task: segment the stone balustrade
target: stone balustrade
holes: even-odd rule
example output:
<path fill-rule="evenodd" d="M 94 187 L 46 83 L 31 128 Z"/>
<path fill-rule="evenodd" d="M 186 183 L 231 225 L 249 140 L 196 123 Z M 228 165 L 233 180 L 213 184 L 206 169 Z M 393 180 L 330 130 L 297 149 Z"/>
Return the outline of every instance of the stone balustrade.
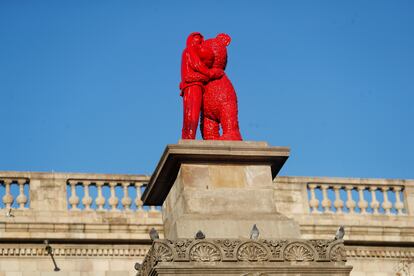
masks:
<path fill-rule="evenodd" d="M 406 204 L 404 194 L 405 190 L 403 185 L 383 184 L 374 183 L 356 184 L 326 183 L 321 184 L 316 182 L 314 183 L 311 182 L 307 184 L 307 189 L 309 196 L 309 209 L 311 213 L 335 213 L 340 214 L 345 213 L 366 215 L 369 214 L 379 215 L 377 214 L 390 215 L 407 215 Z"/>
<path fill-rule="evenodd" d="M 0 233 L 0 237 L 8 237 L 25 236 L 22 231 L 27 231 L 38 237 L 48 231 L 58 238 L 70 232 L 72 237 L 96 237 L 98 232 L 110 231 L 113 237 L 132 238 L 147 238 L 148 230 L 154 226 L 162 232 L 162 225 L 160 207 L 143 206 L 141 196 L 150 176 L 140 175 L 51 173 L 0 172 Z M 359 240 L 370 239 L 368 240 L 414 241 L 414 180 L 404 180 L 341 178 L 282 177 L 274 179 L 276 204 L 277 211 L 298 221 L 303 238 L 330 238 L 340 224 L 346 225 L 348 238 Z M 6 216 L 11 209 L 14 217 Z M 51 217 L 56 217 L 51 224 Z"/>
<path fill-rule="evenodd" d="M 92 264 L 99 263 L 97 269 L 118 271 L 130 269 L 138 261 L 142 261 L 149 247 L 149 230 L 154 226 L 163 238 L 163 228 L 159 207 L 143 206 L 140 197 L 149 180 L 148 176 L 136 175 L 10 172 L 0 172 L 0 239 L 3 245 L 0 251 L 0 271 L 7 271 L 11 273 L 33 269 L 47 272 L 53 269 L 50 259 L 45 254 L 43 240 L 49 239 L 54 247 L 58 263 L 62 270 L 86 271 Z M 354 266 L 355 275 L 376 275 L 380 262 L 385 275 L 396 275 L 399 266 L 412 261 L 414 250 L 406 245 L 414 243 L 414 180 L 369 179 L 349 178 L 285 177 L 281 176 L 274 180 L 275 205 L 278 212 L 295 219 L 299 224 L 302 239 L 322 239 L 331 240 L 339 225 L 345 225 L 345 247 L 348 258 L 348 264 Z M 357 274 L 362 271 L 371 271 L 371 274 Z"/>
<path fill-rule="evenodd" d="M 93 210 L 98 211 L 143 211 L 158 212 L 161 210 L 155 206 L 143 206 L 141 196 L 148 180 L 147 178 L 133 180 L 115 179 L 104 179 L 69 179 L 67 182 L 68 208 L 73 211 L 89 211 Z"/>
<path fill-rule="evenodd" d="M 409 242 L 414 242 L 414 180 L 346 178 L 316 177 L 277 177 L 275 181 L 276 205 L 279 212 L 293 218 L 300 223 L 302 238 L 327 238 L 332 237 L 339 225 L 345 225 L 347 238 L 356 241 L 396 242 L 400 241 Z"/>
<path fill-rule="evenodd" d="M 15 176 L 13 177 L 0 177 L 0 197 L 1 199 L 0 204 L 0 208 L 4 208 L 8 210 L 12 208 L 20 209 L 24 209 L 29 207 L 29 193 L 28 191 L 29 179 L 22 177 Z"/>
<path fill-rule="evenodd" d="M 143 206 L 140 197 L 150 177 L 143 175 L 97 174 L 67 173 L 8 172 L 0 172 L 0 238 L 11 239 L 44 239 L 57 240 L 76 239 L 111 240 L 115 239 L 124 240 L 148 240 L 148 230 L 154 227 L 162 234 L 162 225 L 160 208 L 153 206 Z"/>

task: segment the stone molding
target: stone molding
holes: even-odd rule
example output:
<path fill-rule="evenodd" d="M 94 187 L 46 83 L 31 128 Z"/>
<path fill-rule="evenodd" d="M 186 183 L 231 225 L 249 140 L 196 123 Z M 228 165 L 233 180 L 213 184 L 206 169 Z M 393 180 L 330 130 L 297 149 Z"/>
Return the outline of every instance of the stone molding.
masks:
<path fill-rule="evenodd" d="M 72 245 L 54 244 L 53 246 L 55 255 L 63 257 L 129 257 L 127 256 L 144 258 L 150 249 L 149 245 L 93 245 L 95 244 L 80 245 L 70 244 Z M 346 255 L 348 260 L 361 259 L 377 259 L 414 260 L 414 248 L 386 247 L 351 246 L 345 246 Z M 2 244 L 0 250 L 0 257 L 42 257 L 47 256 L 43 245 L 33 244 Z M 225 240 L 219 245 L 220 257 L 215 254 L 217 245 L 211 247 L 209 243 L 205 244 L 199 244 L 194 250 L 195 252 L 206 252 L 207 256 L 212 256 L 211 259 L 217 259 L 220 261 L 222 256 L 227 259 L 234 259 L 234 253 L 237 243 Z M 269 252 L 275 256 L 280 252 L 274 241 L 270 241 L 266 240 L 267 245 L 277 249 Z M 206 259 L 199 253 L 192 254 L 193 261 L 201 261 Z M 283 258 L 277 258 L 272 261 L 283 261 Z M 322 249 L 320 251 L 322 255 L 325 250 Z M 317 240 L 313 240 L 312 243 L 316 243 Z M 163 249 L 167 249 L 172 246 L 168 246 Z M 172 252 L 168 250 L 165 252 Z"/>
<path fill-rule="evenodd" d="M 202 240 L 188 239 L 180 239 L 175 241 L 167 240 L 155 240 L 145 258 L 138 275 L 144 276 L 149 275 L 153 268 L 160 263 L 190 262 L 201 263 L 210 263 L 215 262 L 224 263 L 270 263 L 274 262 L 285 263 L 337 263 L 344 264 L 346 261 L 346 253 L 343 241 L 323 240 L 264 240 L 232 239 L 206 239 Z"/>
<path fill-rule="evenodd" d="M 409 248 L 393 247 L 379 247 L 357 246 L 346 246 L 346 252 L 348 260 L 355 259 L 383 259 L 406 260 L 410 260 L 414 261 L 414 247 Z"/>
<path fill-rule="evenodd" d="M 69 239 L 78 240 L 89 239 L 105 241 L 106 240 L 149 240 L 148 232 L 153 227 L 163 235 L 163 227 L 161 223 L 160 213 L 148 214 L 154 217 L 145 217 L 139 218 L 138 215 L 134 218 L 130 216 L 119 217 L 99 218 L 95 221 L 92 213 L 88 223 L 85 221 L 89 218 L 83 215 L 78 217 L 74 216 L 72 217 L 61 215 L 58 219 L 63 220 L 67 220 L 67 222 L 56 223 L 36 221 L 26 221 L 32 218 L 27 219 L 20 217 L 17 211 L 14 219 L 10 222 L 4 222 L 0 217 L 0 239 L 24 239 L 29 241 L 32 239 Z M 45 215 L 45 219 L 49 218 Z M 0 216 L 3 214 L 0 211 Z"/>
<path fill-rule="evenodd" d="M 148 245 L 95 245 L 91 244 L 79 245 L 74 245 L 52 244 L 53 252 L 55 257 L 76 257 L 80 258 L 113 257 L 125 258 L 126 257 L 134 257 L 143 258 L 147 253 L 150 246 Z M 3 244 L 0 248 L 0 257 L 49 257 L 43 245 L 23 244 L 15 245 L 17 244 Z"/>

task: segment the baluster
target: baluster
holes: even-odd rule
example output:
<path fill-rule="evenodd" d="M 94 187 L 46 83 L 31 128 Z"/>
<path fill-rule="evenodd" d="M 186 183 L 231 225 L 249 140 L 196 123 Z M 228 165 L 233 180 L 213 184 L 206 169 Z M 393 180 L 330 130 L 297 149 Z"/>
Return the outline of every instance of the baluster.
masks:
<path fill-rule="evenodd" d="M 401 197 L 401 193 L 402 187 L 398 186 L 396 186 L 393 188 L 396 194 L 396 201 L 395 206 L 398 215 L 402 215 L 404 207 L 403 200 Z"/>
<path fill-rule="evenodd" d="M 375 186 L 372 186 L 368 189 L 370 189 L 372 197 L 371 207 L 373 210 L 373 214 L 378 214 L 379 212 L 380 203 L 378 201 L 376 197 L 376 190 L 379 188 Z"/>
<path fill-rule="evenodd" d="M 331 209 L 331 202 L 328 197 L 327 190 L 329 189 L 329 185 L 321 185 L 322 195 L 323 198 L 321 204 L 322 202 L 322 206 L 325 213 L 333 213 Z"/>
<path fill-rule="evenodd" d="M 125 210 L 130 211 L 130 207 L 132 203 L 132 199 L 129 197 L 128 188 L 130 184 L 129 182 L 122 182 L 123 190 L 124 195 L 121 201 L 122 204 L 125 209 Z"/>
<path fill-rule="evenodd" d="M 349 210 L 350 215 L 355 213 L 354 207 L 355 209 L 356 204 L 352 197 L 352 194 L 353 186 L 349 185 L 348 184 L 345 188 L 347 192 L 347 197 L 346 206 Z"/>
<path fill-rule="evenodd" d="M 381 189 L 383 193 L 384 201 L 382 206 L 385 211 L 385 214 L 388 215 L 390 214 L 390 210 L 392 207 L 392 203 L 389 201 L 387 192 L 389 189 L 389 187 L 383 186 L 382 185 Z"/>
<path fill-rule="evenodd" d="M 335 197 L 334 206 L 336 209 L 336 213 L 338 214 L 342 214 L 343 212 L 342 207 L 343 209 L 344 204 L 342 199 L 340 197 L 340 190 L 342 187 L 343 186 L 334 185 L 333 188 L 335 192 Z"/>
<path fill-rule="evenodd" d="M 135 203 L 137 207 L 137 211 L 141 211 L 143 210 L 142 205 L 143 207 L 143 203 L 141 199 L 141 187 L 143 184 L 144 183 L 136 182 L 135 181 L 136 193 L 137 194 L 136 196 Z"/>
<path fill-rule="evenodd" d="M 357 187 L 359 194 L 359 199 L 358 206 L 360 209 L 361 214 L 367 214 L 366 210 L 368 206 L 368 202 L 364 199 L 364 193 L 365 187 L 363 186 L 359 186 Z"/>
<path fill-rule="evenodd" d="M 76 193 L 76 185 L 78 182 L 79 181 L 71 180 L 69 183 L 71 187 L 71 197 L 69 198 L 69 202 L 71 205 L 71 210 L 79 210 L 77 206 L 79 202 L 79 198 Z"/>
<path fill-rule="evenodd" d="M 311 198 L 309 202 L 309 206 L 311 207 L 311 213 L 321 213 L 318 209 L 319 205 L 319 201 L 316 197 L 315 192 L 316 187 L 317 189 L 317 185 L 315 184 L 309 184 L 308 186 L 310 190 L 310 192 Z"/>
<path fill-rule="evenodd" d="M 83 183 L 84 189 L 84 199 L 83 197 L 82 202 L 83 206 L 84 204 L 85 210 L 91 210 L 90 206 L 91 206 L 93 200 L 92 199 L 89 194 L 89 185 L 92 183 L 88 181 L 84 181 Z"/>
<path fill-rule="evenodd" d="M 116 196 L 115 192 L 115 188 L 117 185 L 117 183 L 115 182 L 111 182 L 109 183 L 110 187 L 110 195 L 111 193 L 109 200 L 109 204 L 111 207 L 111 211 L 115 211 L 117 207 L 118 202 L 118 198 Z"/>
<path fill-rule="evenodd" d="M 13 202 L 13 197 L 10 192 L 10 186 L 13 181 L 11 180 L 4 180 L 5 190 L 5 194 L 2 199 L 6 209 L 10 209 Z"/>
<path fill-rule="evenodd" d="M 156 206 L 150 206 L 149 212 L 158 212 L 158 209 L 157 211 Z"/>
<path fill-rule="evenodd" d="M 17 182 L 19 186 L 19 194 L 16 199 L 17 203 L 19 204 L 19 208 L 22 209 L 26 208 L 25 207 L 26 201 L 27 203 L 27 198 L 24 193 L 24 185 L 26 182 L 26 180 L 18 180 Z"/>
<path fill-rule="evenodd" d="M 97 190 L 97 198 L 95 199 L 95 203 L 97 207 L 97 210 L 103 211 L 104 209 L 105 199 L 102 194 L 102 188 L 104 184 L 105 183 L 101 181 L 97 181 L 99 182 L 96 182 Z"/>

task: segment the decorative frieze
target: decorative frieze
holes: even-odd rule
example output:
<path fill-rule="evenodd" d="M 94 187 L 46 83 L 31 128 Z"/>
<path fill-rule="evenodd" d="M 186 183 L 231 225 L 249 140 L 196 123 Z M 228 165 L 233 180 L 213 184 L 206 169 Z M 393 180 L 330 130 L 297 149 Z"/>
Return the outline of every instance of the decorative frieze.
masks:
<path fill-rule="evenodd" d="M 147 254 L 141 267 L 140 276 L 148 275 L 153 268 L 159 263 L 189 262 L 204 263 L 218 262 L 256 263 L 270 263 L 274 262 L 285 263 L 300 263 L 307 262 L 316 263 L 327 262 L 344 264 L 346 261 L 346 253 L 343 241 L 323 240 L 261 240 L 227 239 L 207 239 L 203 240 L 189 239 L 184 239 L 175 241 L 165 240 L 156 240 Z"/>
<path fill-rule="evenodd" d="M 345 246 L 344 252 L 342 243 L 336 242 L 336 246 L 332 246 L 332 241 L 320 240 L 310 240 L 305 243 L 310 245 L 311 251 L 309 251 L 309 246 L 302 248 L 303 243 L 290 242 L 286 240 L 261 240 L 248 243 L 238 240 L 216 240 L 208 242 L 198 243 L 194 245 L 192 241 L 182 243 L 182 242 L 173 244 L 160 241 L 155 242 L 152 248 L 156 250 L 155 255 L 159 257 L 163 262 L 168 262 L 179 259 L 185 262 L 215 262 L 223 260 L 230 261 L 255 261 L 262 257 L 265 261 L 274 262 L 282 262 L 289 259 L 296 258 L 300 261 L 304 262 L 317 254 L 319 261 L 327 260 L 330 257 L 326 254 L 330 252 L 333 261 L 339 259 L 344 260 L 345 256 L 341 255 L 345 253 L 348 260 L 361 259 L 414 260 L 414 248 L 389 247 Z M 141 258 L 145 257 L 151 247 L 148 245 L 98 245 L 88 244 L 86 245 L 78 244 L 65 245 L 61 244 L 54 244 L 53 248 L 55 256 L 70 257 L 102 257 L 106 256 L 113 257 L 123 257 L 128 256 Z M 43 257 L 48 255 L 43 245 L 33 244 L 3 244 L 0 248 L 0 257 Z M 259 245 L 265 248 L 266 255 L 262 255 L 262 251 L 258 250 L 255 245 Z M 191 246 L 191 252 L 186 250 Z M 179 254 L 182 258 L 177 258 Z M 171 249 L 175 247 L 175 251 Z M 309 256 L 306 252 L 310 252 Z"/>

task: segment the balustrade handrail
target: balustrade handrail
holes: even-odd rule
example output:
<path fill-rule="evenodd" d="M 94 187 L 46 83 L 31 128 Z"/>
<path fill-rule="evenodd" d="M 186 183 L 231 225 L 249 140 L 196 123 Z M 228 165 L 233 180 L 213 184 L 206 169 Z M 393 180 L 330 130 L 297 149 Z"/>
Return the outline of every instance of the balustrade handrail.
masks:
<path fill-rule="evenodd" d="M 352 185 L 374 185 L 378 186 L 391 185 L 395 186 L 396 185 L 402 186 L 409 185 L 414 185 L 414 179 L 402 179 L 368 178 L 361 178 L 323 177 L 296 176 L 278 176 L 275 180 L 275 182 L 283 182 L 307 184 L 320 184 L 343 185 L 347 184 Z"/>
<path fill-rule="evenodd" d="M 347 186 L 351 186 L 355 187 L 360 186 L 366 186 L 366 187 L 371 186 L 382 187 L 380 186 L 397 187 L 405 187 L 406 184 L 402 184 L 398 183 L 399 184 L 387 183 L 389 184 L 381 183 L 345 183 L 327 182 L 307 182 L 308 185 L 315 185 L 334 186 L 339 186 L 343 187 Z"/>
<path fill-rule="evenodd" d="M 19 178 L 30 179 L 36 178 L 37 179 L 50 179 L 56 178 L 70 180 L 68 179 L 79 180 L 96 180 L 103 181 L 101 180 L 120 181 L 149 181 L 150 176 L 141 174 L 109 174 L 89 173 L 51 172 L 29 172 L 7 171 L 0 171 L 0 179 L 6 178 L 11 179 L 9 178 L 15 179 Z"/>

